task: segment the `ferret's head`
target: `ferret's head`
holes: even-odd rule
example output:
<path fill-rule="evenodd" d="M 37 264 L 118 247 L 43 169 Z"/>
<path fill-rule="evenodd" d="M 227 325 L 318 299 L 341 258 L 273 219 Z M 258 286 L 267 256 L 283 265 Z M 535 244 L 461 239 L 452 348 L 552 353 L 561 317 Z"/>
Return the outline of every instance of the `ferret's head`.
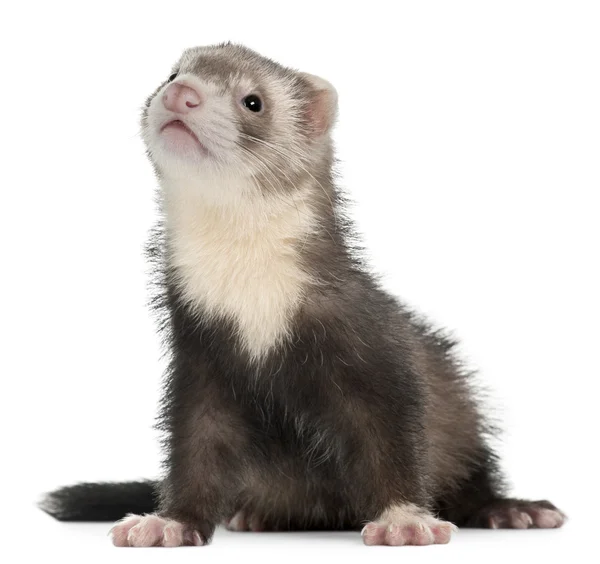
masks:
<path fill-rule="evenodd" d="M 255 189 L 270 192 L 292 190 L 297 180 L 315 170 L 315 166 L 330 159 L 331 142 L 329 134 L 336 116 L 337 98 L 334 88 L 326 81 L 315 76 L 288 69 L 240 45 L 226 44 L 186 50 L 165 81 L 148 100 L 142 118 L 143 137 L 151 159 L 162 177 L 223 178 L 235 184 L 232 179 L 247 178 Z"/>

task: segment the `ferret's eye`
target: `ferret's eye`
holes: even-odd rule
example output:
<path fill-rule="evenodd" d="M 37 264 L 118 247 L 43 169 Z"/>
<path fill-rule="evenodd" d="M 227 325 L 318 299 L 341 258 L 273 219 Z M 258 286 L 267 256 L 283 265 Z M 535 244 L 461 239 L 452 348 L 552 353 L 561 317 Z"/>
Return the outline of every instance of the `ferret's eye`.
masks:
<path fill-rule="evenodd" d="M 249 110 L 253 112 L 260 112 L 262 108 L 262 100 L 256 95 L 252 94 L 245 97 L 242 101 L 243 105 Z"/>
<path fill-rule="evenodd" d="M 168 82 L 172 82 L 178 75 L 177 71 L 176 73 L 171 74 L 168 79 Z"/>

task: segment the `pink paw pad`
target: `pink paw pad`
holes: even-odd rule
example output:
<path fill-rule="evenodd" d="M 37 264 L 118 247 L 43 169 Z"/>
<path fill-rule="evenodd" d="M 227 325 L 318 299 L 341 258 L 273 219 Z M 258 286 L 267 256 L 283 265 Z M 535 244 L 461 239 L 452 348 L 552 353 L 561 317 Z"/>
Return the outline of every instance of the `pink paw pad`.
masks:
<path fill-rule="evenodd" d="M 367 545 L 405 546 L 404 545 L 422 546 L 436 544 L 445 544 L 450 541 L 452 533 L 458 529 L 453 524 L 440 520 L 425 512 L 420 513 L 403 510 L 396 513 L 389 511 L 378 520 L 367 524 L 362 531 L 363 542 Z"/>
<path fill-rule="evenodd" d="M 179 522 L 154 515 L 129 515 L 114 525 L 110 532 L 114 545 L 121 547 L 155 547 L 202 546 L 204 542 L 199 533 L 188 526 Z"/>
<path fill-rule="evenodd" d="M 566 515 L 557 509 L 552 509 L 542 508 L 529 511 L 533 521 L 533 525 L 538 528 L 558 528 L 562 526 L 566 520 Z"/>

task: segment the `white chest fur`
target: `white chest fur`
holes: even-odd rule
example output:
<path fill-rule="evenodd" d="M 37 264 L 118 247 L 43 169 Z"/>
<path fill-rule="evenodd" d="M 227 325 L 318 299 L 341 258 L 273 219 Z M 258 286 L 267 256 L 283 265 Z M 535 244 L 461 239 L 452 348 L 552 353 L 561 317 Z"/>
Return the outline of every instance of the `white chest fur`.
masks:
<path fill-rule="evenodd" d="M 310 277 L 300 265 L 299 248 L 313 230 L 314 216 L 305 200 L 299 194 L 292 199 L 268 201 L 263 198 L 235 198 L 219 205 L 201 195 L 205 189 L 198 193 L 198 187 L 164 186 L 164 208 L 171 265 L 175 267 L 177 281 L 187 302 L 198 307 L 208 316 L 223 316 L 234 321 L 240 344 L 256 360 L 287 336 L 293 315 L 301 303 Z"/>

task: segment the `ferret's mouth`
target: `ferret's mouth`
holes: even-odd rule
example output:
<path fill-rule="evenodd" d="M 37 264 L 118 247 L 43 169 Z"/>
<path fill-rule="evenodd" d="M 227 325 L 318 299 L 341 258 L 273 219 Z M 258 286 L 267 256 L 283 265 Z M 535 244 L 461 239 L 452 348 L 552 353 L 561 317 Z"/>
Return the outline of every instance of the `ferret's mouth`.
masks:
<path fill-rule="evenodd" d="M 199 151 L 204 155 L 208 155 L 208 151 L 204 144 L 202 144 L 195 133 L 180 119 L 174 119 L 167 122 L 160 128 L 160 132 L 167 142 L 175 149 L 179 151 L 183 150 L 188 151 L 192 149 Z"/>

